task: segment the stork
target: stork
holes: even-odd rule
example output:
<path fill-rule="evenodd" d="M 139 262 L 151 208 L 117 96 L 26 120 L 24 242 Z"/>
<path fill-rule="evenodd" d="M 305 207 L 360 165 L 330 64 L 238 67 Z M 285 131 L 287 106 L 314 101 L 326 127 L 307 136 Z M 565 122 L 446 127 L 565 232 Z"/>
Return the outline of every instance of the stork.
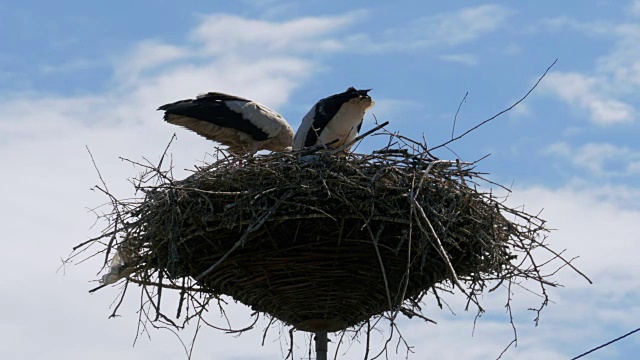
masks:
<path fill-rule="evenodd" d="M 157 109 L 165 111 L 164 120 L 172 124 L 182 126 L 208 139 L 226 145 L 231 153 L 238 155 L 256 152 L 260 150 L 284 151 L 291 147 L 294 134 L 292 128 L 281 115 L 265 106 L 253 101 L 239 97 L 222 93 L 211 92 L 197 96 L 195 99 L 182 100 L 161 106 Z"/>
<path fill-rule="evenodd" d="M 338 140 L 330 146 L 336 148 L 349 143 L 356 137 L 361 128 L 365 112 L 375 104 L 367 93 L 371 90 L 358 90 L 350 86 L 346 91 L 319 100 L 304 117 L 301 124 L 296 133 L 293 142 L 293 149 L 300 149 L 320 144 L 326 144 Z M 346 152 L 350 146 L 345 148 Z"/>

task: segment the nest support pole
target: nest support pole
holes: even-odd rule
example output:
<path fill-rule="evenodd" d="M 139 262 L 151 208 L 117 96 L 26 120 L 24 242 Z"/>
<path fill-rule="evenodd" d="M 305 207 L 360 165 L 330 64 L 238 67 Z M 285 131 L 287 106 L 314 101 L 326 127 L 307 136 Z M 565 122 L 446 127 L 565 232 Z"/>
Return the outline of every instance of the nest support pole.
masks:
<path fill-rule="evenodd" d="M 328 340 L 327 332 L 315 332 L 315 342 L 316 356 L 316 360 L 327 360 Z"/>

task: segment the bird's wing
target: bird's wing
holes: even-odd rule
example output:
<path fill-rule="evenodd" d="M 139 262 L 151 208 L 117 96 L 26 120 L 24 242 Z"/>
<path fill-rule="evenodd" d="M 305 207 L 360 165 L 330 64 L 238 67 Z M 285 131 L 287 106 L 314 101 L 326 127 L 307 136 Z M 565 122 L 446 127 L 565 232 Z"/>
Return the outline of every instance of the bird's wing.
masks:
<path fill-rule="evenodd" d="M 252 122 L 252 108 L 245 105 L 252 103 L 249 100 L 221 93 L 208 93 L 199 96 L 195 99 L 191 99 L 183 100 L 161 106 L 158 110 L 165 110 L 164 120 L 171 123 L 183 126 L 211 140 L 218 141 L 215 131 L 211 131 L 212 127 L 206 123 L 229 129 L 233 129 L 245 133 L 253 139 L 259 141 L 267 140 L 270 136 L 260 125 Z"/>
<path fill-rule="evenodd" d="M 337 94 L 321 100 L 315 105 L 315 113 L 313 116 L 313 127 L 306 135 L 304 147 L 307 147 L 315 145 L 319 136 L 330 121 L 333 119 L 340 109 L 343 103 L 349 100 L 349 98 L 342 96 L 336 96 L 341 94 Z"/>
<path fill-rule="evenodd" d="M 293 132 L 288 122 L 277 112 L 263 105 L 253 101 L 248 102 L 236 101 L 230 101 L 226 104 L 231 110 L 243 114 L 243 117 L 262 131 L 267 134 L 267 138 L 261 139 L 273 138 L 283 131 L 288 131 Z"/>
<path fill-rule="evenodd" d="M 294 137 L 293 148 L 298 149 L 315 145 L 319 134 L 321 130 L 314 129 L 314 118 L 316 114 L 316 108 L 318 104 L 315 104 L 308 112 L 303 118 L 301 124 L 296 132 Z M 326 122 L 322 127 L 326 126 Z"/>

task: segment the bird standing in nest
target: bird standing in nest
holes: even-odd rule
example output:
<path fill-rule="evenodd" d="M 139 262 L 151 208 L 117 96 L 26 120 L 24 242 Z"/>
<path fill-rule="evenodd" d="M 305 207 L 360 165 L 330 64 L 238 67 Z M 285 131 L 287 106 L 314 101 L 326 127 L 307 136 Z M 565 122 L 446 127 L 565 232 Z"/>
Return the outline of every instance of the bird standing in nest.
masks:
<path fill-rule="evenodd" d="M 253 101 L 239 97 L 222 93 L 211 92 L 198 96 L 194 99 L 183 100 L 161 106 L 157 109 L 165 111 L 164 120 L 169 123 L 182 126 L 206 138 L 228 146 L 228 151 L 236 155 L 252 154 L 260 150 L 281 151 L 289 150 L 292 145 L 293 137 L 293 129 L 281 115 L 265 106 Z"/>
<path fill-rule="evenodd" d="M 367 93 L 371 90 L 358 90 L 350 86 L 346 91 L 319 100 L 304 117 L 301 124 L 296 133 L 293 142 L 293 148 L 298 149 L 334 142 L 330 146 L 334 149 L 349 143 L 356 138 L 361 128 L 365 112 L 375 104 Z M 347 146 L 343 151 L 348 151 L 351 146 Z"/>

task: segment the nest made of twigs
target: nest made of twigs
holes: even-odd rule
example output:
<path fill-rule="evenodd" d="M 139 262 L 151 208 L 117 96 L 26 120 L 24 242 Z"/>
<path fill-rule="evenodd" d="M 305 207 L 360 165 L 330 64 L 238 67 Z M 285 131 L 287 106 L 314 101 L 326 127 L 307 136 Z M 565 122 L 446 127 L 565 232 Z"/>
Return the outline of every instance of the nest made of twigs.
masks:
<path fill-rule="evenodd" d="M 547 231 L 541 219 L 507 207 L 489 192 L 479 191 L 476 184 L 483 176 L 474 170 L 475 164 L 438 160 L 423 148 L 409 145 L 383 149 L 370 154 L 348 154 L 344 156 L 306 151 L 240 158 L 223 158 L 198 170 L 183 180 L 172 179 L 170 172 L 151 167 L 134 184 L 145 196 L 132 202 L 117 202 L 109 218 L 110 225 L 101 238 L 109 239 L 107 255 L 117 248 L 130 282 L 157 288 L 155 309 L 159 311 L 161 289 L 180 290 L 179 314 L 185 298 L 216 299 L 221 295 L 228 295 L 252 308 L 305 331 L 339 331 L 387 311 L 399 311 L 409 316 L 420 315 L 420 301 L 427 292 L 440 284 L 448 283 L 459 288 L 481 309 L 477 299 L 491 280 L 533 279 L 548 284 L 537 267 L 526 261 Z M 507 212 L 519 221 L 506 219 Z M 148 186 L 151 177 L 158 183 Z"/>

